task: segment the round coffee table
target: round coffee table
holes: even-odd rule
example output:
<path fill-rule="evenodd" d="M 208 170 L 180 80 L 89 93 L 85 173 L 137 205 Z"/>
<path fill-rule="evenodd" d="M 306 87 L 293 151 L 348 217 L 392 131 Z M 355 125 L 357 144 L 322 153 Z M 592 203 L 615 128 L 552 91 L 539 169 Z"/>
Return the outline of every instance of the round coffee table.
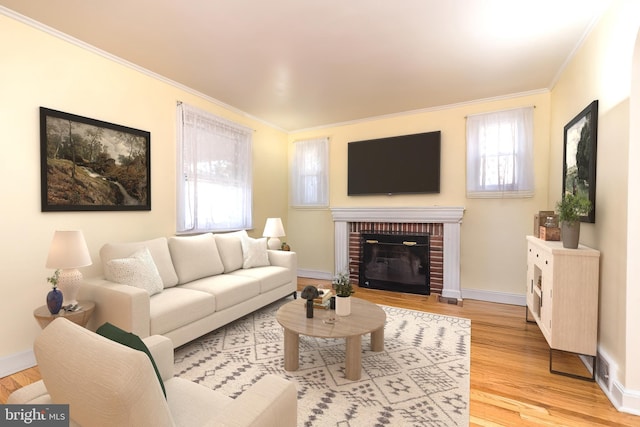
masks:
<path fill-rule="evenodd" d="M 284 329 L 284 368 L 288 371 L 296 371 L 299 367 L 299 334 L 321 338 L 346 338 L 345 377 L 350 380 L 359 380 L 361 376 L 361 336 L 367 333 L 371 333 L 371 350 L 377 352 L 384 350 L 384 327 L 386 319 L 386 313 L 377 305 L 358 298 L 351 297 L 351 314 L 347 316 L 336 316 L 333 310 L 329 311 L 331 316 L 326 315 L 325 310 L 315 310 L 313 318 L 306 318 L 306 301 L 298 299 L 284 305 L 276 312 L 276 319 Z M 335 318 L 335 322 L 331 323 L 329 317 Z"/>

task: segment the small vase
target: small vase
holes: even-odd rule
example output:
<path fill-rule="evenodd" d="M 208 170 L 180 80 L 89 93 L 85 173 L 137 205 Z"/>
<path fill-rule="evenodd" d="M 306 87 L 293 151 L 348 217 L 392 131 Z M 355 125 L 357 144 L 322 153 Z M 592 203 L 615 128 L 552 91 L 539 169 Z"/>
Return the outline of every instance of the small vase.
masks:
<path fill-rule="evenodd" d="M 48 309 L 50 313 L 54 315 L 58 314 L 62 306 L 63 300 L 63 293 L 56 288 L 53 288 L 47 295 L 46 300 Z"/>
<path fill-rule="evenodd" d="M 336 315 L 341 316 L 347 316 L 351 314 L 351 297 L 347 297 L 337 296 L 336 298 L 335 307 Z"/>

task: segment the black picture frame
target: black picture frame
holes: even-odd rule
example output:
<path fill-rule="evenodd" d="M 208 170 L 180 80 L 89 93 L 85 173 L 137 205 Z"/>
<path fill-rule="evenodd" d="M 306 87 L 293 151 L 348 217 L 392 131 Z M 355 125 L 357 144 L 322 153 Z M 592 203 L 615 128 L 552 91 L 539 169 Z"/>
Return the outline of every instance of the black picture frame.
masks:
<path fill-rule="evenodd" d="M 41 180 L 41 212 L 62 211 L 132 211 L 151 210 L 150 136 L 149 132 L 46 108 L 40 106 Z"/>
<path fill-rule="evenodd" d="M 588 215 L 582 216 L 580 220 L 584 222 L 595 223 L 596 189 L 597 136 L 598 118 L 598 100 L 594 100 L 564 127 L 563 179 L 562 194 L 583 194 L 588 197 L 591 202 L 592 208 Z"/>

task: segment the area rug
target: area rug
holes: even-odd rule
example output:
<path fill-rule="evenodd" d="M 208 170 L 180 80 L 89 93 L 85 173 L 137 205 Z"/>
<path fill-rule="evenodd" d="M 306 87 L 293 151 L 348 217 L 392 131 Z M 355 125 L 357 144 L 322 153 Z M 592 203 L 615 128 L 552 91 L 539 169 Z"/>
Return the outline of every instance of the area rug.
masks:
<path fill-rule="evenodd" d="M 368 426 L 467 426 L 469 421 L 469 390 L 471 321 L 467 319 L 397 308 L 382 306 L 387 315 L 385 330 L 385 349 L 381 352 L 370 352 L 370 335 L 364 336 L 362 342 L 362 378 L 356 382 L 344 378 L 345 339 L 325 339 L 300 336 L 300 369 L 290 373 L 283 369 L 283 330 L 274 317 L 279 306 L 292 299 L 288 298 L 268 306 L 179 348 L 175 352 L 175 374 L 235 398 L 266 374 L 275 374 L 293 381 L 298 389 L 298 426 Z M 324 310 L 315 310 L 316 316 L 324 316 L 329 313 Z M 338 321 L 347 321 L 348 317 Z"/>

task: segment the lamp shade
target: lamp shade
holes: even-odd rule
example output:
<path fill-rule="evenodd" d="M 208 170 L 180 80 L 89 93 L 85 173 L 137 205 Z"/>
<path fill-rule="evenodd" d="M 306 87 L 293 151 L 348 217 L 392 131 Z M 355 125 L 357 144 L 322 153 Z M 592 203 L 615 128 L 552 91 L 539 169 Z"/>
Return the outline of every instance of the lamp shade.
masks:
<path fill-rule="evenodd" d="M 263 234 L 263 237 L 280 237 L 285 236 L 285 233 L 281 219 L 282 218 L 267 218 Z"/>
<path fill-rule="evenodd" d="M 91 265 L 92 261 L 82 231 L 78 230 L 72 231 L 55 231 L 50 247 L 46 263 L 46 268 L 63 269 L 71 269 Z"/>

